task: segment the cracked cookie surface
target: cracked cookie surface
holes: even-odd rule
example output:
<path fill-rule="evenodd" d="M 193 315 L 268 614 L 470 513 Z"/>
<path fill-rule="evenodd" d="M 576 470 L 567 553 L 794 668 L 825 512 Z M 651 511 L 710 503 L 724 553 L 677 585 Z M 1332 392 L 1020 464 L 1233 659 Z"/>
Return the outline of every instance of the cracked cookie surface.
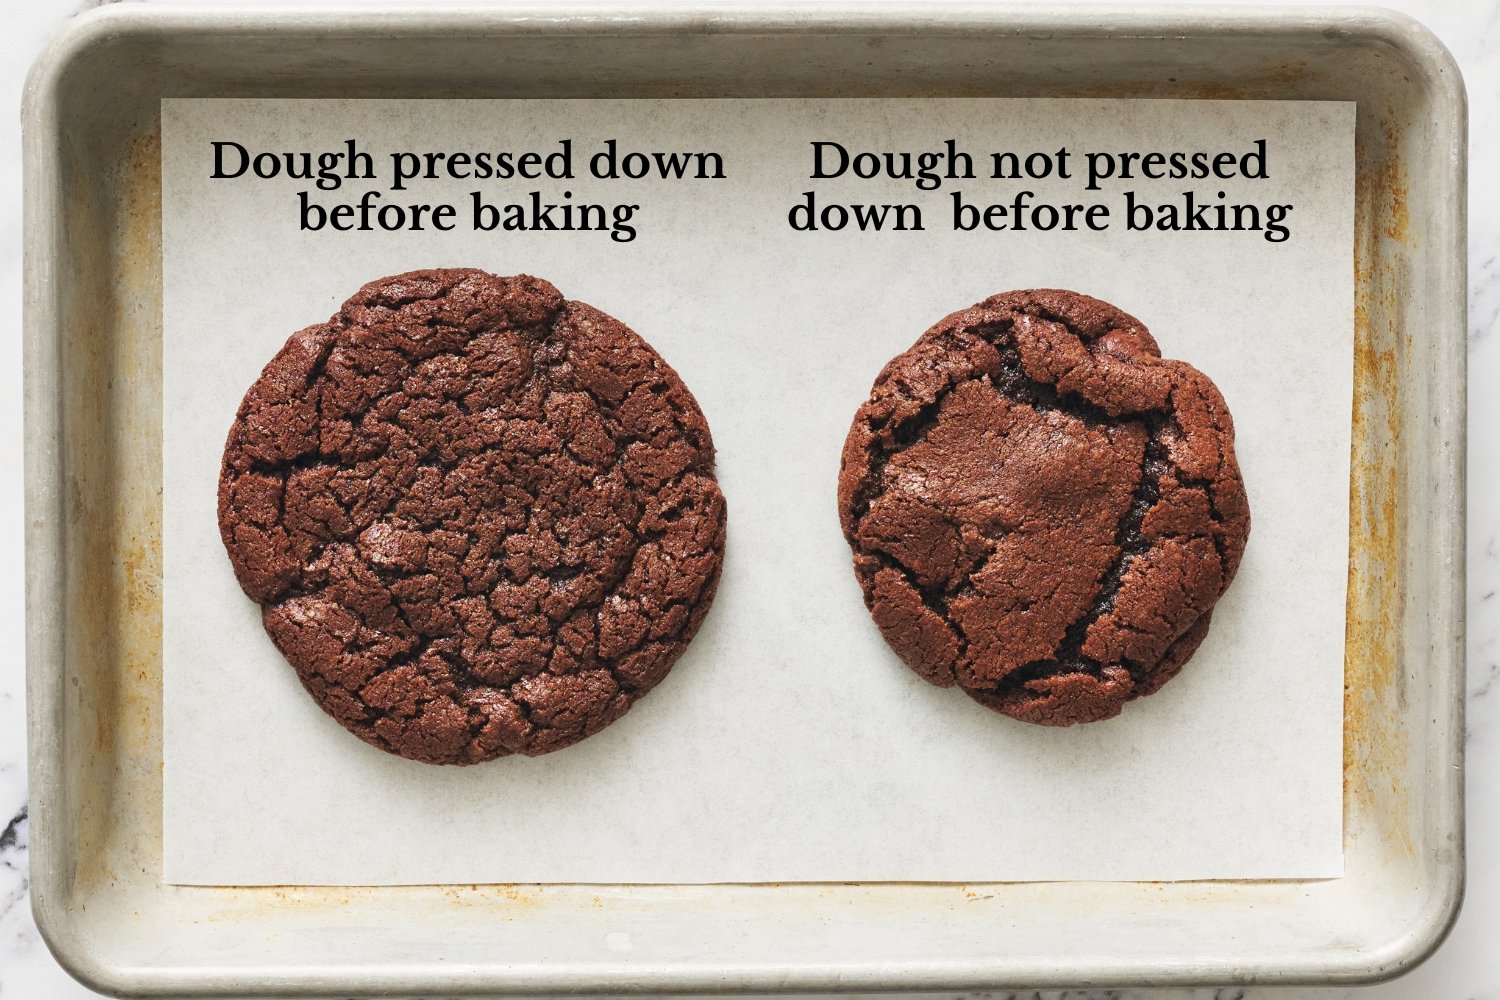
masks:
<path fill-rule="evenodd" d="M 1128 700 L 1152 693 L 1177 673 L 1208 633 L 1212 610 L 1239 567 L 1251 520 L 1234 452 L 1232 419 L 1214 383 L 1186 362 L 1164 359 L 1145 326 L 1101 300 L 1058 289 L 999 294 L 942 320 L 884 368 L 853 423 L 843 451 L 839 484 L 840 517 L 866 603 L 885 640 L 917 674 L 939 686 L 956 686 L 997 712 L 1032 723 L 1063 725 L 1113 718 Z"/>
<path fill-rule="evenodd" d="M 264 627 L 317 703 L 353 734 L 390 753 L 429 763 L 469 764 L 515 753 L 538 755 L 576 743 L 614 721 L 664 677 L 699 627 L 718 585 L 727 514 L 713 471 L 713 446 L 704 414 L 674 371 L 631 329 L 536 278 L 456 269 L 415 271 L 364 285 L 329 321 L 294 334 L 247 392 L 227 439 L 217 501 L 221 534 L 240 586 L 262 609 Z"/>

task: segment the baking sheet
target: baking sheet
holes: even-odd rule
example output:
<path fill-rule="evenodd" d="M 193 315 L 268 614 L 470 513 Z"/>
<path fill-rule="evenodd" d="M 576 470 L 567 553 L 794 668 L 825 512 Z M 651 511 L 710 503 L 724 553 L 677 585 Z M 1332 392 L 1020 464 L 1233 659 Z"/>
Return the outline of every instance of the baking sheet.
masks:
<path fill-rule="evenodd" d="M 164 863 L 168 882 L 219 884 L 360 884 L 504 881 L 637 882 L 1257 878 L 1340 874 L 1340 755 L 1352 328 L 1353 105 L 1324 103 L 1033 101 L 330 102 L 163 101 L 164 405 Z M 439 264 L 536 273 L 625 321 L 654 344 L 692 387 L 712 424 L 731 523 L 724 579 L 709 621 L 669 678 L 623 720 L 577 747 L 546 757 L 443 770 L 400 760 L 360 744 L 314 707 L 260 629 L 257 609 L 238 591 L 217 537 L 214 503 L 219 451 L 240 395 L 290 332 L 325 318 L 366 279 Z M 1106 298 L 1143 319 L 1168 355 L 1189 359 L 1216 380 L 1233 410 L 1255 525 L 1244 563 L 1206 642 L 1178 680 L 1108 723 L 1059 731 L 1016 724 L 917 679 L 886 650 L 863 608 L 834 512 L 834 476 L 846 426 L 881 365 L 941 316 L 1000 289 L 1066 286 Z M 261 150 L 338 149 L 352 135 L 380 161 L 391 150 L 551 149 L 570 136 L 581 160 L 614 137 L 623 149 L 720 151 L 728 177 L 715 181 L 421 182 L 408 200 L 464 204 L 473 189 L 500 203 L 570 189 L 577 200 L 639 203 L 636 239 L 620 243 L 601 233 L 298 233 L 295 180 L 210 180 L 211 141 L 231 139 Z M 981 160 L 989 151 L 1241 149 L 1266 138 L 1270 179 L 1205 183 L 1129 182 L 1086 193 L 1080 180 L 1025 180 L 1038 201 L 1119 200 L 1127 188 L 1160 203 L 1191 187 L 1207 198 L 1293 204 L 1291 240 L 1271 244 L 1256 233 L 960 233 L 946 226 L 946 202 L 955 188 L 979 204 L 1009 200 L 1016 181 L 967 180 L 922 193 L 908 181 L 808 181 L 809 141 L 834 138 L 852 149 L 933 149 L 950 138 Z M 809 188 L 847 202 L 920 202 L 933 224 L 926 232 L 791 233 L 786 210 Z"/>

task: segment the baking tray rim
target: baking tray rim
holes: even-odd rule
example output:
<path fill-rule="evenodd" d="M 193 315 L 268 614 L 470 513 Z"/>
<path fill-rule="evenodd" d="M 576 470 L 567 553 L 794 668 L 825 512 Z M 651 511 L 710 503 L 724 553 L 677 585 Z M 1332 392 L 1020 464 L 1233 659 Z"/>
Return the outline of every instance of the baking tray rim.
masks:
<path fill-rule="evenodd" d="M 1443 473 L 1427 522 L 1447 521 L 1432 537 L 1442 547 L 1446 579 L 1436 579 L 1434 612 L 1456 618 L 1429 669 L 1444 671 L 1458 694 L 1432 722 L 1434 739 L 1452 765 L 1437 783 L 1439 812 L 1453 822 L 1457 859 L 1406 934 L 1314 977 L 1263 970 L 1244 982 L 1362 982 L 1389 979 L 1419 964 L 1442 943 L 1458 914 L 1463 894 L 1463 752 L 1465 425 L 1466 101 L 1461 74 L 1450 53 L 1424 25 L 1402 13 L 1367 7 L 999 6 L 964 4 L 819 3 L 620 9 L 586 3 L 404 6 L 115 6 L 81 14 L 43 51 L 28 76 L 22 110 L 26 200 L 24 310 L 28 744 L 33 823 L 31 896 L 38 927 L 61 965 L 86 984 L 111 992 L 229 990 L 228 970 L 117 969 L 90 956 L 64 903 L 65 873 L 52 853 L 50 818 L 62 813 L 63 591 L 63 482 L 60 407 L 61 319 L 57 294 L 59 218 L 49 210 L 63 199 L 59 181 L 60 90 L 73 63 L 99 42 L 124 34 L 183 33 L 254 29 L 266 33 L 333 32 L 353 36 L 425 30 L 437 35 L 475 32 L 610 34 L 937 32 L 1045 33 L 1048 37 L 1157 37 L 1201 33 L 1268 35 L 1337 29 L 1390 47 L 1421 71 L 1438 113 L 1435 125 L 1452 150 L 1445 178 L 1456 194 L 1440 219 L 1432 271 L 1438 283 L 1439 329 L 1457 325 L 1435 348 L 1435 360 L 1459 388 L 1432 401 L 1431 415 L 1446 446 L 1432 464 Z M 960 988 L 994 983 L 981 975 L 953 976 L 939 968 L 886 970 L 807 964 L 800 969 L 762 967 L 737 970 L 733 990 Z M 691 967 L 637 966 L 615 989 L 723 990 L 726 980 Z M 428 973 L 349 977 L 335 967 L 309 971 L 297 981 L 332 989 L 445 989 Z M 583 967 L 502 980 L 508 991 L 562 992 L 599 987 L 599 971 Z M 1209 968 L 1134 970 L 1117 967 L 1118 981 L 1083 973 L 1092 982 L 1201 984 Z M 462 976 L 450 985 L 474 986 Z"/>

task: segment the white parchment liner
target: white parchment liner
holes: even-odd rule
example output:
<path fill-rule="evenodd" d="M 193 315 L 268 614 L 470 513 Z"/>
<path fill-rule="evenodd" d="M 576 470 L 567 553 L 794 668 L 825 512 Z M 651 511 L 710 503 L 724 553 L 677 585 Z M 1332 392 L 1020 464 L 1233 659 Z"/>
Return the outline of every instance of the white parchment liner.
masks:
<path fill-rule="evenodd" d="M 841 100 L 572 102 L 167 100 L 163 102 L 165 691 L 165 871 L 169 883 L 307 884 L 1279 878 L 1341 874 L 1341 729 L 1352 355 L 1353 104 L 1275 102 Z M 533 273 L 628 323 L 676 367 L 709 416 L 731 519 L 723 582 L 707 624 L 667 680 L 620 721 L 579 746 L 538 759 L 510 758 L 463 770 L 409 763 L 361 744 L 315 707 L 261 629 L 258 608 L 238 590 L 217 534 L 215 494 L 222 443 L 242 394 L 290 333 L 327 317 L 362 283 L 385 274 L 435 265 Z M 1016 723 L 919 680 L 887 650 L 864 609 L 835 513 L 835 478 L 843 435 L 880 367 L 943 315 L 1000 290 L 1067 287 L 1109 300 L 1147 323 L 1166 355 L 1187 359 L 1214 378 L 1232 408 L 1255 527 L 1238 578 L 1215 612 L 1211 634 L 1177 680 L 1109 722 L 1059 731 Z M 384 172 L 390 150 L 550 150 L 571 137 L 578 168 L 608 137 L 633 150 L 718 150 L 728 177 L 717 181 L 426 181 L 394 194 L 383 179 L 313 196 L 327 204 L 378 187 L 384 200 L 466 203 L 475 189 L 497 204 L 570 190 L 575 201 L 639 203 L 632 243 L 595 232 L 298 233 L 295 180 L 210 180 L 211 140 L 233 139 L 253 150 L 335 150 L 353 136 Z M 930 149 L 953 137 L 983 165 L 988 151 L 1233 149 L 1268 140 L 1269 180 L 1121 182 L 1087 193 L 1083 180 L 951 181 L 926 194 L 904 181 L 808 181 L 810 140 L 834 139 L 853 149 Z M 1119 209 L 1126 188 L 1153 204 L 1183 197 L 1293 204 L 1290 240 L 1276 244 L 1255 233 L 1127 233 Z M 981 204 L 1008 201 L 1021 188 L 1048 202 L 1107 201 L 1115 221 L 1106 233 L 952 232 L 947 223 L 951 190 Z M 926 232 L 793 233 L 786 209 L 813 187 L 827 200 L 921 203 Z"/>

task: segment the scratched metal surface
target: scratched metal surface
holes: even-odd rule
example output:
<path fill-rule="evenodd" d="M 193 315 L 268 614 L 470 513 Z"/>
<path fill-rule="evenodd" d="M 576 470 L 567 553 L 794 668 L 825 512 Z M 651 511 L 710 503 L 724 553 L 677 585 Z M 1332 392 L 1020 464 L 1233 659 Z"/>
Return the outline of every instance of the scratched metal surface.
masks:
<path fill-rule="evenodd" d="M 625 23 L 602 18 L 509 20 L 502 12 L 272 12 L 112 9 L 77 25 L 34 78 L 27 111 L 28 563 L 33 896 L 39 924 L 64 964 L 97 987 L 160 994 L 656 990 L 885 989 L 1352 981 L 1397 973 L 1436 944 L 1451 918 L 1462 882 L 1463 395 L 1464 288 L 1463 97 L 1451 63 L 1425 32 L 1381 15 L 1326 11 L 1140 12 L 1077 16 L 1054 10 L 931 6 L 909 19 L 858 6 L 780 17 L 773 11 L 657 14 Z M 211 889 L 160 884 L 160 189 L 156 99 L 164 94 L 288 96 L 592 96 L 611 96 L 900 95 L 1280 97 L 1357 99 L 1356 339 L 1345 753 L 1346 878 L 1329 882 L 1043 883 L 989 885 L 575 886 Z M 573 71 L 584 53 L 599 76 Z"/>

